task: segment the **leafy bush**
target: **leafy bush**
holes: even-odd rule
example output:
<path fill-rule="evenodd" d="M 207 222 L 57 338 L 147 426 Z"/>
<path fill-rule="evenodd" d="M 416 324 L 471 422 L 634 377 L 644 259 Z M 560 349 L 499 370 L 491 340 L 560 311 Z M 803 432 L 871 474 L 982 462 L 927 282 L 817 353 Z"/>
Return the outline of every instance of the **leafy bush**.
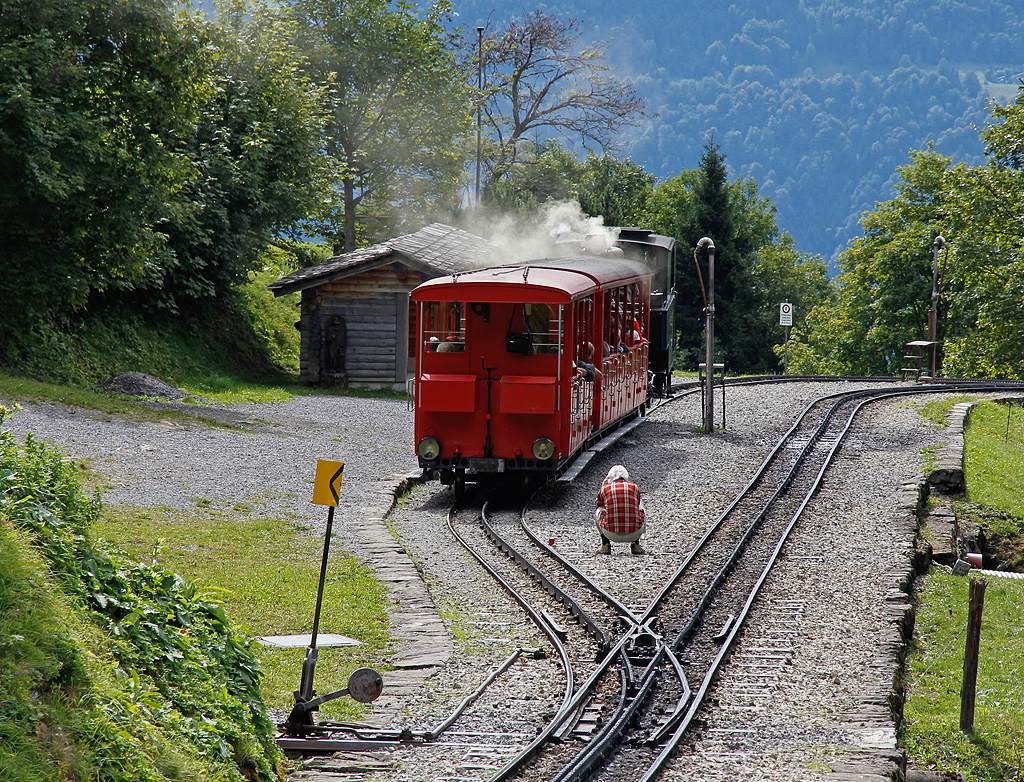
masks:
<path fill-rule="evenodd" d="M 117 372 L 134 371 L 145 372 L 176 384 L 197 377 L 225 376 L 281 379 L 298 371 L 298 335 L 292 298 L 277 301 L 262 287 L 277 276 L 268 270 L 234 291 L 230 299 L 203 302 L 175 316 L 148 310 L 144 301 L 122 297 L 95 305 L 73 317 L 39 322 L 0 341 L 0 365 L 19 375 L 38 380 L 91 387 L 101 383 Z"/>
<path fill-rule="evenodd" d="M 0 777 L 18 767 L 19 779 L 86 778 L 99 780 L 166 779 L 271 780 L 277 778 L 278 752 L 260 692 L 256 659 L 218 606 L 172 572 L 94 547 L 87 532 L 101 510 L 100 498 L 87 496 L 79 486 L 74 463 L 29 435 L 20 447 L 11 434 L 0 431 L 0 624 Z M 79 645 L 64 628 L 68 621 L 81 623 L 94 638 L 94 648 Z M 68 620 L 53 619 L 65 604 Z M 0 406 L 0 425 L 8 411 Z"/>

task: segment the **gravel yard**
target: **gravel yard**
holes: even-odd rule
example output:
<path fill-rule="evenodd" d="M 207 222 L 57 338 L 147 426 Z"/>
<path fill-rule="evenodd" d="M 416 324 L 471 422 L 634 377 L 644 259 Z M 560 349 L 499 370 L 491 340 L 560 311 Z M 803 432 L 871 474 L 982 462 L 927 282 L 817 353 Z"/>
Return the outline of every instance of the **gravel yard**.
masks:
<path fill-rule="evenodd" d="M 926 424 L 917 410 L 925 397 L 874 404 L 858 419 L 852 443 L 842 449 L 825 485 L 787 545 L 780 566 L 766 585 L 729 671 L 712 692 L 717 709 L 705 717 L 702 737 L 675 760 L 666 780 L 840 780 L 843 773 L 886 773 L 895 741 L 887 702 L 896 665 L 901 580 L 906 581 L 913 531 L 908 509 L 922 473 L 922 449 L 943 442 L 944 431 Z M 340 545 L 372 562 L 360 529 L 388 510 L 379 498 L 381 481 L 413 471 L 412 414 L 404 401 L 312 396 L 280 404 L 167 406 L 217 418 L 231 429 L 174 421 L 143 423 L 49 405 L 27 405 L 12 418 L 12 427 L 57 445 L 106 478 L 105 501 L 114 504 L 187 506 L 202 501 L 249 503 L 257 515 L 299 515 L 320 526 L 324 515 L 309 502 L 317 458 L 347 462 L 336 531 Z M 533 520 L 567 557 L 594 573 L 629 603 L 642 604 L 707 526 L 723 510 L 806 403 L 826 394 L 879 384 L 832 382 L 728 387 L 727 431 L 708 436 L 693 433 L 701 418 L 699 393 L 654 411 L 647 422 L 590 465 L 575 485 L 551 494 L 534 509 Z M 454 641 L 434 656 L 427 680 L 376 703 L 366 722 L 424 729 L 442 718 L 517 646 L 541 647 L 541 639 L 454 544 L 443 521 L 450 492 L 435 485 L 416 487 L 390 512 L 387 523 L 413 559 Z M 302 778 L 341 779 L 343 765 L 372 764 L 374 780 L 486 779 L 506 755 L 498 739 L 486 754 L 453 745 L 315 764 Z M 544 692 L 558 675 L 552 661 L 525 659 L 516 666 L 526 677 L 501 677 L 456 728 L 531 732 L 556 705 Z M 647 556 L 630 556 L 627 544 L 614 544 L 612 557 L 597 557 L 592 500 L 609 465 L 622 462 L 643 491 L 648 514 Z M 743 667 L 760 671 L 754 688 Z M 775 669 L 761 672 L 761 662 L 777 658 Z"/>

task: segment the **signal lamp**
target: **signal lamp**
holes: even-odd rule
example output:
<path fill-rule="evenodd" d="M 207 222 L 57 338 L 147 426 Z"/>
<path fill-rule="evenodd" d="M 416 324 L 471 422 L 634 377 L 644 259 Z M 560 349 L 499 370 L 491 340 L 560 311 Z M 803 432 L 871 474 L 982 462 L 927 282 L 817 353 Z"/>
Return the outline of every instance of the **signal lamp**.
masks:
<path fill-rule="evenodd" d="M 535 458 L 544 461 L 551 459 L 555 452 L 555 445 L 548 437 L 541 437 L 534 442 L 532 448 L 532 452 Z"/>
<path fill-rule="evenodd" d="M 417 452 L 421 458 L 428 461 L 432 461 L 438 458 L 441 452 L 441 443 L 434 437 L 429 436 L 422 439 L 417 446 Z"/>

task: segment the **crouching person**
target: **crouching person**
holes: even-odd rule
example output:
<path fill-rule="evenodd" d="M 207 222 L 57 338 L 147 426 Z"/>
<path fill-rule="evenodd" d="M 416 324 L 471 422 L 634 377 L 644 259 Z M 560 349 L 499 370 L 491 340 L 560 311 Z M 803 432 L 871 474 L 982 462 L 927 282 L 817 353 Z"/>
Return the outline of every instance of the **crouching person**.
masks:
<path fill-rule="evenodd" d="M 630 542 L 632 554 L 646 554 L 645 549 L 640 545 L 639 540 L 645 529 L 645 512 L 639 489 L 636 484 L 630 481 L 627 470 L 621 465 L 615 465 L 610 470 L 597 495 L 595 519 L 602 543 L 597 554 L 611 554 L 610 542 Z"/>

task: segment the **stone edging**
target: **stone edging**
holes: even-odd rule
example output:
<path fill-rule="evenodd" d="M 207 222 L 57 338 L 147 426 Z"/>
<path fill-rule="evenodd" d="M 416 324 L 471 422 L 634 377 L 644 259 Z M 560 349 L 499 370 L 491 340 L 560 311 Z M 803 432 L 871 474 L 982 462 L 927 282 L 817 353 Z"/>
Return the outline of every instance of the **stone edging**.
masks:
<path fill-rule="evenodd" d="M 929 519 L 928 500 L 932 491 L 942 494 L 955 494 L 964 492 L 964 434 L 974 402 L 954 404 L 947 416 L 948 438 L 938 455 L 938 466 L 916 483 L 903 484 L 893 522 L 905 531 L 904 540 L 908 541 L 904 565 L 891 574 L 892 587 L 885 596 L 888 623 L 881 631 L 878 658 L 866 663 L 877 671 L 874 690 L 865 693 L 859 708 L 847 716 L 846 726 L 863 748 L 842 763 L 833 763 L 833 772 L 826 777 L 831 782 L 888 782 L 905 779 L 907 758 L 898 745 L 898 735 L 902 720 L 906 694 L 903 686 L 907 654 L 913 635 L 916 616 L 911 597 L 914 580 L 930 568 L 933 554 L 946 555 L 955 534 L 952 512 L 942 507 L 936 508 Z M 930 520 L 940 534 L 935 546 L 928 541 L 923 529 Z"/>
<path fill-rule="evenodd" d="M 942 494 L 961 494 L 965 489 L 964 464 L 964 434 L 974 402 L 956 403 L 947 415 L 947 424 L 949 435 L 947 442 L 940 450 L 938 458 L 938 465 L 926 478 L 930 488 Z"/>
<path fill-rule="evenodd" d="M 454 648 L 419 571 L 404 549 L 386 526 L 385 519 L 394 507 L 398 498 L 409 491 L 418 480 L 417 474 L 395 475 L 379 481 L 367 498 L 368 505 L 360 508 L 359 521 L 352 525 L 352 531 L 362 541 L 358 549 L 361 558 L 373 571 L 376 578 L 388 588 L 390 601 L 390 630 L 396 641 L 396 649 L 392 659 L 393 669 L 384 674 L 385 685 L 381 697 L 372 704 L 370 716 L 376 724 L 388 724 L 401 712 L 403 699 L 416 692 L 429 677 L 452 656 Z"/>
<path fill-rule="evenodd" d="M 934 782 L 937 778 L 932 772 L 913 770 L 907 772 L 907 756 L 898 746 L 898 734 L 902 721 L 906 694 L 904 688 L 906 658 L 914 630 L 915 612 L 910 597 L 914 580 L 928 571 L 934 556 L 951 556 L 956 559 L 956 526 L 952 511 L 945 503 L 929 512 L 928 501 L 933 492 L 939 495 L 961 494 L 965 491 L 964 459 L 965 431 L 976 401 L 954 404 L 947 416 L 948 438 L 938 455 L 938 466 L 918 483 L 903 485 L 894 523 L 906 528 L 908 539 L 916 542 L 907 553 L 906 570 L 891 574 L 896 584 L 885 598 L 889 622 L 882 632 L 879 659 L 867 664 L 879 671 L 877 690 L 865 694 L 862 708 L 848 719 L 849 729 L 858 737 L 864 749 L 846 762 L 835 766 L 828 782 Z M 924 527 L 932 527 L 940 536 L 933 542 L 928 540 Z"/>

